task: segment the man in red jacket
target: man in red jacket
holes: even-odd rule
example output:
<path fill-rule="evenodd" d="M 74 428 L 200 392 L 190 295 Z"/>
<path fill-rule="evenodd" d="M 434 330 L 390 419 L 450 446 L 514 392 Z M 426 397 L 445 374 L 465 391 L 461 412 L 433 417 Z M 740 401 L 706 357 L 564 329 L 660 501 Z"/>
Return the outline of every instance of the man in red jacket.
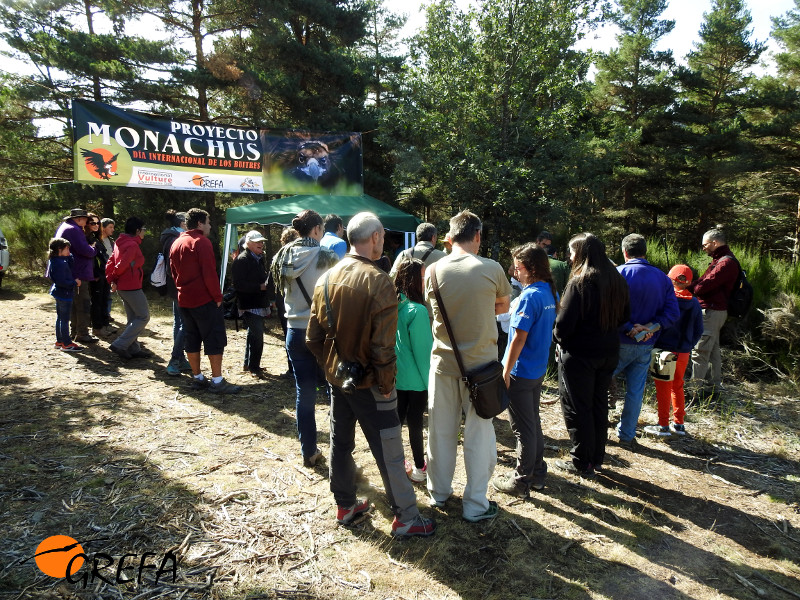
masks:
<path fill-rule="evenodd" d="M 711 229 L 704 234 L 702 240 L 702 249 L 713 259 L 703 275 L 689 288 L 698 299 L 702 308 L 704 329 L 700 340 L 692 351 L 692 379 L 702 385 L 705 379 L 712 384 L 711 392 L 720 391 L 722 380 L 720 341 L 720 332 L 727 319 L 728 300 L 739 274 L 740 266 L 727 244 L 725 234 L 720 229 Z"/>
<path fill-rule="evenodd" d="M 177 238 L 170 249 L 170 268 L 178 293 L 177 299 L 183 319 L 185 331 L 185 350 L 193 372 L 192 389 L 205 390 L 220 394 L 235 394 L 241 391 L 241 386 L 231 384 L 222 377 L 222 359 L 227 340 L 222 303 L 222 294 L 217 276 L 216 265 L 212 244 L 207 237 L 211 230 L 210 214 L 201 209 L 193 208 L 188 211 L 186 220 L 188 229 Z M 202 375 L 200 353 L 201 343 L 211 365 L 212 377 L 210 381 Z"/>

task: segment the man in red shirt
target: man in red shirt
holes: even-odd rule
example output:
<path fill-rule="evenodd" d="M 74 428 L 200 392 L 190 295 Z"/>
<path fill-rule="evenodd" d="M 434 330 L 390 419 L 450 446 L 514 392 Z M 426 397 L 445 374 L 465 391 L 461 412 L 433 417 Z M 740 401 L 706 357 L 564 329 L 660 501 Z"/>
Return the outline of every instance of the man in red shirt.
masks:
<path fill-rule="evenodd" d="M 222 377 L 222 359 L 227 340 L 222 303 L 222 295 L 217 274 L 212 244 L 207 237 L 211 230 L 210 215 L 202 209 L 192 208 L 187 213 L 187 230 L 176 239 L 170 250 L 170 268 L 178 293 L 178 303 L 184 323 L 186 337 L 185 346 L 187 358 L 192 368 L 193 378 L 190 388 L 220 394 L 235 394 L 241 391 L 241 386 L 231 384 Z M 210 381 L 202 374 L 200 366 L 200 351 L 201 343 L 211 365 L 212 377 Z"/>
<path fill-rule="evenodd" d="M 711 229 L 704 234 L 702 240 L 702 249 L 713 259 L 704 274 L 689 288 L 699 300 L 703 314 L 704 331 L 700 340 L 692 351 L 692 379 L 697 381 L 697 385 L 703 385 L 704 381 L 713 385 L 707 391 L 714 393 L 721 389 L 722 377 L 720 343 L 720 332 L 727 319 L 728 299 L 738 278 L 740 265 L 727 244 L 724 233 L 718 229 Z"/>

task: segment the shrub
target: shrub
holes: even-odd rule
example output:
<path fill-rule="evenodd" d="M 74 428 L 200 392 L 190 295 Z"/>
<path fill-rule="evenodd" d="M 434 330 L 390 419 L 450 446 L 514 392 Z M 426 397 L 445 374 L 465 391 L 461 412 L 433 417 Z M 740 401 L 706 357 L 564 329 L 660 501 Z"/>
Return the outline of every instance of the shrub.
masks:
<path fill-rule="evenodd" d="M 58 225 L 58 216 L 50 214 L 44 214 L 31 210 L 22 210 L 12 216 L 8 216 L 4 219 L 3 230 L 8 240 L 11 259 L 15 264 L 26 270 L 31 274 L 42 275 L 46 266 L 48 242 L 52 237 Z"/>

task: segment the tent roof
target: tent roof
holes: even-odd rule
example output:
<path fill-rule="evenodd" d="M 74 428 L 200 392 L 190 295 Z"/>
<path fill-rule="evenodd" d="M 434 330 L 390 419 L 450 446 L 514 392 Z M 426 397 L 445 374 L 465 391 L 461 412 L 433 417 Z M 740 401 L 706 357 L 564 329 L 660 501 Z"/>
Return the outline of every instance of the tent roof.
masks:
<path fill-rule="evenodd" d="M 421 221 L 415 217 L 368 195 L 356 196 L 299 195 L 242 206 L 234 207 L 226 209 L 226 225 L 253 223 L 290 225 L 294 217 L 303 210 L 312 209 L 324 216 L 331 213 L 339 215 L 346 225 L 348 220 L 357 213 L 369 210 L 378 216 L 385 228 L 397 231 L 415 231 L 416 227 Z"/>

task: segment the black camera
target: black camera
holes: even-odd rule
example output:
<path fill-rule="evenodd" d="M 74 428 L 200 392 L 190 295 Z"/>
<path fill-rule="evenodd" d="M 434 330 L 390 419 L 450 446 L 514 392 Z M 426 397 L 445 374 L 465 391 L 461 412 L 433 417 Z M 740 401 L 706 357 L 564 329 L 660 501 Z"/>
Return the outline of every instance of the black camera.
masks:
<path fill-rule="evenodd" d="M 341 387 L 344 392 L 349 394 L 353 394 L 360 383 L 364 375 L 364 369 L 360 363 L 340 360 L 337 365 L 335 375 L 337 379 L 344 379 Z"/>

